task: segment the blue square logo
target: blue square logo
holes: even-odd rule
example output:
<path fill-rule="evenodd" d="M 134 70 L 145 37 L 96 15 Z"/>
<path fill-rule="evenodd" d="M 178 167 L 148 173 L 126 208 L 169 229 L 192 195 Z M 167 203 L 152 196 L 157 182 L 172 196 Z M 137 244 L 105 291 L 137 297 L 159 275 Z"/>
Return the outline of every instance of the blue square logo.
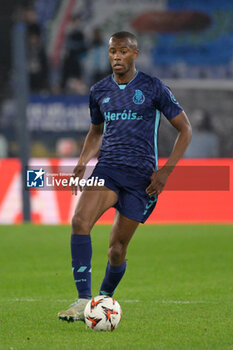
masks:
<path fill-rule="evenodd" d="M 33 188 L 44 187 L 44 175 L 45 173 L 43 169 L 42 168 L 39 170 L 27 170 L 27 187 L 29 188 Z"/>

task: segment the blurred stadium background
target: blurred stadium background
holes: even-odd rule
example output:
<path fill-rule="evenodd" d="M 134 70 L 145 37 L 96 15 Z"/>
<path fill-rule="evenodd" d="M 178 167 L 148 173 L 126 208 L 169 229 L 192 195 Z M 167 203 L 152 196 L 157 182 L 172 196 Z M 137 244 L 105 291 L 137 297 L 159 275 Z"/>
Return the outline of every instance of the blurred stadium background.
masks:
<path fill-rule="evenodd" d="M 5 2 L 1 0 L 0 25 L 0 183 L 0 223 L 20 223 L 23 219 L 23 201 L 28 202 L 22 193 L 21 165 L 25 166 L 28 156 L 30 166 L 48 166 L 54 170 L 63 165 L 75 165 L 83 144 L 90 122 L 88 111 L 88 93 L 91 85 L 111 72 L 107 55 L 108 38 L 112 33 L 122 30 L 132 31 L 137 35 L 141 52 L 138 62 L 138 68 L 165 81 L 170 87 L 190 118 L 193 128 L 193 140 L 181 163 L 185 165 L 199 165 L 230 166 L 232 175 L 233 137 L 233 4 L 230 0 L 217 1 L 165 0 L 124 1 L 120 0 L 37 0 L 31 1 L 9 0 Z M 177 191 L 165 191 L 152 217 L 149 222 L 233 222 L 232 190 L 226 191 L 181 191 L 177 197 Z M 69 192 L 40 192 L 35 190 L 30 193 L 31 220 L 36 223 L 69 223 L 77 198 L 72 198 Z M 159 139 L 159 155 L 163 158 L 168 157 L 175 139 L 175 132 L 164 117 L 161 124 Z M 111 222 L 114 214 L 110 211 L 103 217 L 101 222 Z"/>

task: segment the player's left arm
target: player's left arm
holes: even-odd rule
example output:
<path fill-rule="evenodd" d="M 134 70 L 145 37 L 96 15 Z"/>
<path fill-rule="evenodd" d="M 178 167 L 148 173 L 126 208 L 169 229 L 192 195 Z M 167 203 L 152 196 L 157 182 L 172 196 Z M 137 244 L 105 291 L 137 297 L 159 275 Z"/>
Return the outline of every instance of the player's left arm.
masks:
<path fill-rule="evenodd" d="M 147 187 L 146 191 L 148 195 L 152 195 L 156 194 L 157 195 L 161 193 L 167 181 L 169 175 L 170 175 L 177 163 L 181 158 L 189 144 L 191 140 L 192 134 L 192 130 L 191 125 L 187 116 L 183 110 L 182 112 L 175 117 L 168 121 L 177 129 L 178 133 L 177 139 L 176 139 L 173 150 L 168 159 L 165 165 L 160 169 L 152 174 L 151 179 L 151 184 Z"/>

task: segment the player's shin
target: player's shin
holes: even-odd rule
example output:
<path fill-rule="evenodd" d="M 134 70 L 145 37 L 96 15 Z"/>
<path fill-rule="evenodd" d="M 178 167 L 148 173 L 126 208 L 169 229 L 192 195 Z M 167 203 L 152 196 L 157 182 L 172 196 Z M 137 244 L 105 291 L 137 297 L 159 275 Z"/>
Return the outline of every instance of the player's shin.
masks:
<path fill-rule="evenodd" d="M 90 235 L 85 235 L 71 234 L 71 246 L 72 264 L 73 274 L 77 290 L 78 290 L 79 298 L 83 298 L 90 299 L 91 297 L 91 262 L 92 252 L 91 239 Z"/>
<path fill-rule="evenodd" d="M 113 266 L 108 262 L 105 274 L 105 276 L 100 289 L 100 295 L 105 295 L 112 296 L 116 288 L 123 276 L 125 272 L 126 268 L 126 260 L 122 265 L 118 266 Z"/>

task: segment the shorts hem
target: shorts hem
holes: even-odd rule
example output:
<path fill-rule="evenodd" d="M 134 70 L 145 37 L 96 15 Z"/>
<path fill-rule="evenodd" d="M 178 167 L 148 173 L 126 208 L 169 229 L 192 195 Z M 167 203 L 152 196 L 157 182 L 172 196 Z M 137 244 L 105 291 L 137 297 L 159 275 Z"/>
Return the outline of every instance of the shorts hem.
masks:
<path fill-rule="evenodd" d="M 133 217 L 133 215 L 130 215 L 125 213 L 120 209 L 119 211 L 119 209 L 115 207 L 116 211 L 117 209 L 119 213 L 124 216 L 132 220 L 136 221 L 140 223 L 143 223 L 146 222 L 137 218 Z"/>
<path fill-rule="evenodd" d="M 112 187 L 110 186 L 112 185 L 106 184 L 103 185 L 108 188 L 108 189 L 114 191 L 117 195 L 119 199 L 119 194 L 116 189 L 115 189 Z"/>

